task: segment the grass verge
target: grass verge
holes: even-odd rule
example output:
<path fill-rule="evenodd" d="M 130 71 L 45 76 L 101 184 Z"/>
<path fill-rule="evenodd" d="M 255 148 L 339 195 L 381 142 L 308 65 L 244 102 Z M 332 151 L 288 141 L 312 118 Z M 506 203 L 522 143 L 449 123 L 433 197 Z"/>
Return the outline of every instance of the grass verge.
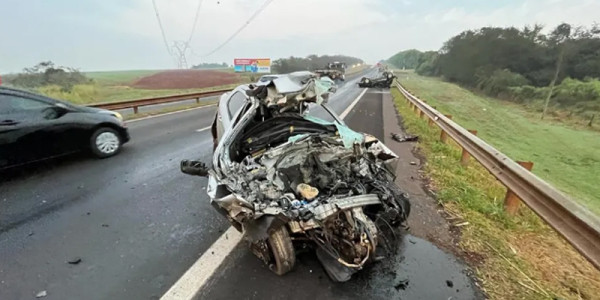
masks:
<path fill-rule="evenodd" d="M 540 120 L 539 115 L 533 113 L 522 106 L 509 102 L 478 95 L 468 90 L 433 77 L 423 77 L 413 73 L 399 73 L 398 78 L 403 85 L 443 113 L 452 115 L 454 120 L 465 128 L 478 130 L 478 135 L 514 160 L 534 161 L 534 173 L 569 195 L 596 214 L 600 216 L 600 186 L 598 182 L 600 175 L 600 132 L 549 120 Z"/>
<path fill-rule="evenodd" d="M 392 89 L 394 102 L 403 120 L 403 125 L 409 133 L 420 135 L 418 149 L 426 158 L 425 170 L 431 181 L 432 189 L 436 192 L 438 200 L 449 214 L 455 218 L 469 224 L 461 227 L 461 240 L 459 246 L 463 256 L 475 271 L 482 284 L 484 290 L 491 299 L 598 299 L 600 288 L 600 273 L 532 212 L 525 207 L 521 208 L 518 216 L 510 217 L 503 212 L 503 200 L 506 190 L 482 167 L 473 160 L 468 167 L 462 167 L 459 162 L 461 151 L 453 142 L 446 144 L 439 142 L 439 128 L 427 126 L 427 121 L 420 119 L 410 108 L 397 89 Z"/>
<path fill-rule="evenodd" d="M 133 120 L 145 117 L 163 114 L 178 111 L 195 108 L 206 106 L 213 105 L 217 103 L 217 101 L 207 101 L 209 102 L 205 102 L 197 104 L 186 105 L 164 108 L 164 109 L 148 112 L 146 112 L 135 114 L 124 115 L 124 119 L 127 120 Z"/>

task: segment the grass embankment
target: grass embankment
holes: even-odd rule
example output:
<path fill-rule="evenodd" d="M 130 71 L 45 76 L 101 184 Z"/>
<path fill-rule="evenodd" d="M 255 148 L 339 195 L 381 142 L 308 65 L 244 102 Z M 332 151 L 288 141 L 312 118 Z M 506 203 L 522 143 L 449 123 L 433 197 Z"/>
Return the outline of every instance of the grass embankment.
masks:
<path fill-rule="evenodd" d="M 217 101 L 208 101 L 210 102 L 205 102 L 197 104 L 184 105 L 171 107 L 166 108 L 149 112 L 143 112 L 135 114 L 124 115 L 125 120 L 133 120 L 145 117 L 163 114 L 171 112 L 179 111 L 184 110 L 206 106 L 213 105 L 217 103 Z"/>
<path fill-rule="evenodd" d="M 408 132 L 419 135 L 419 149 L 427 159 L 425 170 L 431 181 L 431 185 L 439 201 L 456 223 L 468 222 L 467 226 L 461 226 L 461 237 L 459 247 L 481 281 L 484 291 L 493 299 L 547 299 L 556 297 L 564 299 L 600 299 L 600 273 L 541 220 L 524 206 L 516 217 L 507 216 L 503 209 L 503 201 L 506 189 L 482 167 L 472 160 L 468 167 L 462 167 L 459 162 L 460 150 L 452 141 L 449 145 L 439 142 L 439 128 L 427 126 L 427 121 L 418 118 L 395 88 L 393 92 L 394 100 Z M 435 100 L 413 84 L 407 86 L 444 112 L 448 111 L 438 103 L 445 100 Z M 485 139 L 489 141 L 490 133 L 483 133 L 487 130 L 483 123 L 473 123 L 476 119 L 474 115 L 466 127 L 479 129 Z M 514 118 L 510 118 L 496 125 L 503 128 L 499 134 L 506 134 L 516 141 L 519 134 L 510 135 L 504 132 L 510 128 Z M 442 90 L 452 90 L 453 88 L 443 85 Z M 454 114 L 460 121 L 458 108 Z M 457 98 L 453 101 L 465 101 L 466 98 Z M 467 116 L 479 113 L 463 112 Z M 488 110 L 489 114 L 501 114 L 497 112 Z M 490 122 L 495 118 L 489 116 Z M 455 97 L 455 93 L 449 92 Z"/>
<path fill-rule="evenodd" d="M 84 74 L 92 79 L 93 83 L 87 84 L 75 85 L 70 92 L 63 92 L 59 86 L 47 86 L 36 89 L 37 91 L 50 97 L 60 99 L 66 100 L 73 103 L 83 105 L 94 103 L 113 102 L 136 99 L 182 94 L 201 92 L 235 87 L 239 84 L 224 85 L 206 88 L 184 89 L 144 89 L 136 88 L 129 86 L 137 79 L 157 73 L 163 70 L 133 70 L 129 71 L 88 72 Z M 242 76 L 240 82 L 249 80 Z"/>
<path fill-rule="evenodd" d="M 585 206 L 597 215 L 600 215 L 600 133 L 593 130 L 585 130 L 581 127 L 547 120 L 540 120 L 538 114 L 534 114 L 518 104 L 477 95 L 454 84 L 444 82 L 436 78 L 419 76 L 413 73 L 398 73 L 399 79 L 403 85 L 443 113 L 452 115 L 454 120 L 465 128 L 478 130 L 478 135 L 496 148 L 515 160 L 533 161 L 535 165 L 532 171 Z"/>

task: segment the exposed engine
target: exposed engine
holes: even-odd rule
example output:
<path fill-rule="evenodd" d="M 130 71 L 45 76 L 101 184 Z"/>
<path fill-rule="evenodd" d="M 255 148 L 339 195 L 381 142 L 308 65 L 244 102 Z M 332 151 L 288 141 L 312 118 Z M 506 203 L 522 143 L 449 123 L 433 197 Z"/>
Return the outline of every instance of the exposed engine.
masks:
<path fill-rule="evenodd" d="M 209 184 L 209 191 L 214 202 L 236 228 L 244 232 L 253 252 L 279 274 L 287 273 L 294 266 L 295 258 L 292 242 L 311 241 L 317 245 L 317 254 L 331 278 L 337 281 L 345 281 L 373 257 L 379 245 L 385 246 L 408 216 L 411 208 L 407 198 L 394 183 L 394 173 L 397 156 L 378 140 L 371 136 L 355 132 L 339 122 L 328 122 L 306 115 L 307 99 L 317 102 L 320 97 L 319 82 L 301 81 L 307 87 L 300 91 L 285 94 L 285 102 L 281 101 L 279 90 L 273 85 L 259 87 L 248 92 L 253 102 L 239 122 L 243 124 L 231 139 L 222 142 L 217 149 L 215 163 L 218 167 L 208 171 L 216 184 Z"/>

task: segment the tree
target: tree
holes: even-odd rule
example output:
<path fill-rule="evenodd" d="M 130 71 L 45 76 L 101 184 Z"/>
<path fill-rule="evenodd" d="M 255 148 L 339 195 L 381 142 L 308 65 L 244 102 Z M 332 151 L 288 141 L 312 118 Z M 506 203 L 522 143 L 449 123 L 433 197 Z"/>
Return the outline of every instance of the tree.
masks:
<path fill-rule="evenodd" d="M 46 62 L 41 62 L 30 68 L 24 68 L 23 73 L 18 74 L 10 83 L 16 86 L 28 88 L 35 88 L 48 85 L 56 85 L 66 92 L 71 91 L 72 87 L 77 84 L 82 84 L 90 82 L 90 79 L 76 69 L 70 67 L 56 66 L 52 61 L 44 61 Z"/>
<path fill-rule="evenodd" d="M 559 48 L 559 52 L 558 57 L 556 63 L 556 67 L 553 78 L 550 84 L 549 91 L 545 101 L 541 117 L 543 120 L 547 111 L 548 105 L 554 89 L 555 84 L 558 78 L 559 74 L 563 61 L 568 41 L 571 35 L 571 25 L 564 23 L 562 23 L 555 28 L 551 34 L 549 40 L 555 47 Z"/>

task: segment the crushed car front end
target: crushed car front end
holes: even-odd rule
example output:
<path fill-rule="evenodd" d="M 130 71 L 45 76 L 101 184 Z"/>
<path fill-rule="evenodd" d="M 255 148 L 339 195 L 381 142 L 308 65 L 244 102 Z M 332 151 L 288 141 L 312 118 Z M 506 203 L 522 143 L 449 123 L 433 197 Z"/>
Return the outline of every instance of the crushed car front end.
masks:
<path fill-rule="evenodd" d="M 278 274 L 285 274 L 293 268 L 295 263 L 295 248 L 299 243 L 315 245 L 317 255 L 328 274 L 334 281 L 346 281 L 374 257 L 380 247 L 391 249 L 393 236 L 411 211 L 407 197 L 393 182 L 398 157 L 381 142 L 372 136 L 352 131 L 334 113 L 332 122 L 310 116 L 309 105 L 324 105 L 333 86 L 330 81 L 319 79 L 312 73 L 299 73 L 276 79 L 270 84 L 249 89 L 247 103 L 235 116 L 235 125 L 227 129 L 220 140 L 213 156 L 212 167 L 208 169 L 209 183 L 208 193 L 214 205 L 238 230 L 243 231 L 252 251 Z"/>

